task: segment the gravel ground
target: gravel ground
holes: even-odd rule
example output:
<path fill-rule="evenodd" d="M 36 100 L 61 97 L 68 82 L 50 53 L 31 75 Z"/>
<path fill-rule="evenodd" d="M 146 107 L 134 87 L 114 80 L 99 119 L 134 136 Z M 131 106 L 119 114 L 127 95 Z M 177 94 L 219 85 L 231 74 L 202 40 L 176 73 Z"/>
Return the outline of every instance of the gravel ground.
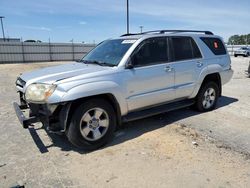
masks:
<path fill-rule="evenodd" d="M 87 153 L 80 151 L 69 143 L 65 137 L 46 133 L 38 123 L 34 129 L 25 130 L 20 126 L 12 108 L 11 102 L 18 100 L 14 84 L 16 78 L 19 73 L 42 67 L 50 66 L 67 62 L 40 63 L 28 64 L 10 64 L 0 65 L 0 144 L 0 187 L 13 187 L 23 184 L 27 187 L 127 187 L 235 187 L 250 187 L 250 91 L 250 79 L 245 76 L 244 72 L 248 67 L 249 58 L 232 58 L 235 73 L 231 82 L 224 86 L 223 96 L 219 101 L 218 108 L 214 111 L 207 113 L 197 113 L 189 109 L 180 110 L 125 124 L 117 131 L 113 142 L 104 148 L 93 152 Z"/>

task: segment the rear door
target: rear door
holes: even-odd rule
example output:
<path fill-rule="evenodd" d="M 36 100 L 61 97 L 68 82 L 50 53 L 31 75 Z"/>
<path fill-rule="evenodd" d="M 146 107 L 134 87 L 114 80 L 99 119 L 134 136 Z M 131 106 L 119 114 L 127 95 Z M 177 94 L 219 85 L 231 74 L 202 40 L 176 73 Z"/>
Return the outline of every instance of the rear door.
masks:
<path fill-rule="evenodd" d="M 176 37 L 171 37 L 172 55 L 173 53 L 172 62 L 172 66 L 175 71 L 175 85 L 176 97 L 177 99 L 186 98 L 190 96 L 193 92 L 200 72 L 204 66 L 204 62 L 203 62 L 201 53 L 198 47 L 193 38 L 184 36 L 178 36 Z"/>

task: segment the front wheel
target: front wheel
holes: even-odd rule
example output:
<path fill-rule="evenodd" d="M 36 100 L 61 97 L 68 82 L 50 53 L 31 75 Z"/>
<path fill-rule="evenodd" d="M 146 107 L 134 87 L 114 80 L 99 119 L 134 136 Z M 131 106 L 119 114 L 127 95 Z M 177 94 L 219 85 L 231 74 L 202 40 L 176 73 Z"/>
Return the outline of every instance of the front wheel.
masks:
<path fill-rule="evenodd" d="M 213 110 L 216 106 L 217 101 L 218 99 L 219 93 L 219 89 L 218 84 L 217 84 L 214 82 L 208 82 L 204 84 L 203 83 L 202 87 L 199 92 L 196 98 L 196 103 L 195 105 L 198 111 L 203 112 L 209 111 Z"/>
<path fill-rule="evenodd" d="M 82 149 L 88 150 L 92 150 L 97 149 L 106 144 L 113 136 L 114 131 L 116 126 L 116 116 L 113 107 L 106 101 L 102 99 L 90 99 L 79 106 L 75 111 L 72 118 L 71 123 L 69 127 L 67 132 L 67 136 L 70 142 L 74 145 Z"/>

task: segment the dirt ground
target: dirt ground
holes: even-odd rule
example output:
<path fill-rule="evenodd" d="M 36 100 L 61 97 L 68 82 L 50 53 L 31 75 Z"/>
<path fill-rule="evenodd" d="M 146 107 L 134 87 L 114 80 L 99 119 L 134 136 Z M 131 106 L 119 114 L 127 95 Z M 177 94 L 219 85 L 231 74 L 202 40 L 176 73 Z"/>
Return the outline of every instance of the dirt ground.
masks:
<path fill-rule="evenodd" d="M 214 187 L 218 188 L 231 187 L 250 187 L 250 80 L 245 74 L 250 58 L 232 58 L 232 66 L 235 71 L 232 81 L 223 87 L 223 97 L 220 98 L 217 109 L 208 113 L 198 113 L 188 109 L 179 110 L 125 124 L 117 131 L 114 139 L 108 146 L 96 151 L 88 153 L 80 151 L 69 143 L 65 137 L 48 133 L 41 129 L 41 125 L 37 124 L 34 129 L 24 130 L 16 119 L 11 103 L 19 99 L 15 90 L 15 80 L 19 73 L 42 67 L 50 66 L 67 62 L 40 63 L 28 64 L 10 64 L 0 65 L 0 169 L 0 187 L 14 187 L 18 185 L 25 185 L 25 187 L 81 187 L 85 188 L 100 187 L 151 187 Z"/>

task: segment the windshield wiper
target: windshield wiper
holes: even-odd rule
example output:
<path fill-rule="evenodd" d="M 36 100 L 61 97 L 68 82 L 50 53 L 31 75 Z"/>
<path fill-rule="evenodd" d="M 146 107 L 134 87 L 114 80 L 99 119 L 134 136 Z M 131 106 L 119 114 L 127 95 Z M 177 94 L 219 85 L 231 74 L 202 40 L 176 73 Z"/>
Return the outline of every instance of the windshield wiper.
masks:
<path fill-rule="evenodd" d="M 85 60 L 81 60 L 78 62 L 82 62 L 86 64 L 96 64 L 102 66 L 115 66 L 115 65 L 104 62 L 93 60 L 95 61 Z"/>

